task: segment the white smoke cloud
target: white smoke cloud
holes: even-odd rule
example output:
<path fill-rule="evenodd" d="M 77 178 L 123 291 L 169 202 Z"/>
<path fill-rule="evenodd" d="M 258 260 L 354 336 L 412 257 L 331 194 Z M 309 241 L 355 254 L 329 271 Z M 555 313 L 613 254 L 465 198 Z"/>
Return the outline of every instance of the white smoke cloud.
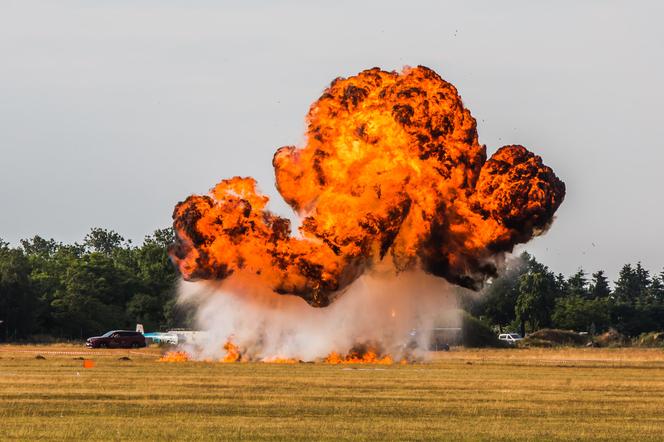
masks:
<path fill-rule="evenodd" d="M 251 361 L 275 358 L 291 358 L 307 361 L 323 358 L 334 351 L 345 355 L 355 344 L 376 343 L 385 352 L 398 359 L 404 355 L 408 344 L 415 339 L 418 348 L 411 352 L 411 356 L 422 358 L 428 345 L 433 324 L 442 320 L 446 326 L 458 326 L 454 287 L 443 280 L 418 270 L 396 274 L 391 266 L 387 266 L 367 272 L 352 284 L 327 308 L 313 308 L 300 297 L 276 294 L 244 279 L 240 281 L 232 277 L 220 283 L 200 282 L 182 282 L 180 289 L 180 301 L 197 305 L 197 326 L 208 334 L 196 347 L 189 346 L 186 350 L 196 358 L 219 358 L 225 356 L 224 343 L 230 338 Z M 413 329 L 419 330 L 415 336 L 410 335 Z"/>

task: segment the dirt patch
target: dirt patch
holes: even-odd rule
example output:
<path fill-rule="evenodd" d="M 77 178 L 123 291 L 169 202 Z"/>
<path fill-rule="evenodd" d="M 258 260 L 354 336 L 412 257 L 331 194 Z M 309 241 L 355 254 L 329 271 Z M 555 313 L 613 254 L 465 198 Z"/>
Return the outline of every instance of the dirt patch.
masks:
<path fill-rule="evenodd" d="M 551 329 L 543 329 L 528 335 L 519 345 L 526 347 L 544 347 L 567 346 L 579 346 L 586 345 L 589 341 L 589 337 L 569 330 Z"/>
<path fill-rule="evenodd" d="M 606 332 L 598 336 L 593 341 L 601 347 L 620 347 L 625 346 L 629 344 L 629 339 L 614 329 L 612 328 Z"/>

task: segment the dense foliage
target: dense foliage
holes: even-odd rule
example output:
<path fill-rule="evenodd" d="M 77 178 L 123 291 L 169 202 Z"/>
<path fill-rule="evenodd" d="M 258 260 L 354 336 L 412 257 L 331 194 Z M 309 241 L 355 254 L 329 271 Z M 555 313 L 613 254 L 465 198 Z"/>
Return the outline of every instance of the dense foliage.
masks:
<path fill-rule="evenodd" d="M 82 243 L 64 244 L 38 236 L 21 242 L 15 248 L 0 239 L 0 340 L 42 339 L 48 337 L 76 339 L 119 328 L 133 328 L 136 323 L 142 323 L 148 331 L 190 325 L 191 313 L 176 304 L 175 287 L 178 274 L 168 257 L 167 248 L 173 241 L 173 231 L 169 229 L 158 230 L 146 237 L 140 246 L 134 245 L 114 231 L 94 228 L 85 237 Z M 528 332 L 550 327 L 597 333 L 613 328 L 628 336 L 636 336 L 640 333 L 664 329 L 664 271 L 653 276 L 640 264 L 623 266 L 612 288 L 602 270 L 589 275 L 581 269 L 569 277 L 555 274 L 527 253 L 508 262 L 502 277 L 491 281 L 482 295 L 464 298 L 465 309 L 485 324 L 498 330 Z"/>
<path fill-rule="evenodd" d="M 599 270 L 589 276 L 582 268 L 568 278 L 560 274 L 555 274 L 529 254 L 525 253 L 509 262 L 503 276 L 490 283 L 480 301 L 468 305 L 469 310 L 475 315 L 501 330 L 519 331 L 523 334 L 547 327 L 589 332 L 593 334 L 613 328 L 628 336 L 635 336 L 645 332 L 664 329 L 664 270 L 658 275 L 651 275 L 640 262 L 635 265 L 625 264 L 622 268 L 612 290 L 603 271 Z"/>
<path fill-rule="evenodd" d="M 12 247 L 0 240 L 0 321 L 0 340 L 13 340 L 42 335 L 61 338 L 81 338 L 112 329 L 134 327 L 136 323 L 143 323 L 147 329 L 166 328 L 181 325 L 186 321 L 186 313 L 176 307 L 174 293 L 177 274 L 168 257 L 167 248 L 173 241 L 172 229 L 158 230 L 146 237 L 140 246 L 135 246 L 115 232 L 95 227 L 85 238 L 82 244 L 64 244 L 37 236 L 20 242 L 20 246 Z"/>

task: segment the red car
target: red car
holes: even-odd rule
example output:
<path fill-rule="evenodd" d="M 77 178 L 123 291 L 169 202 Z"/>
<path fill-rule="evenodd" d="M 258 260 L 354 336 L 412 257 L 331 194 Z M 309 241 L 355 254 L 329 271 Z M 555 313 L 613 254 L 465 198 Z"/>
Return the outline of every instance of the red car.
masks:
<path fill-rule="evenodd" d="M 146 346 L 146 342 L 142 333 L 134 331 L 118 330 L 114 330 L 108 332 L 101 336 L 87 338 L 86 346 L 92 348 L 137 348 Z"/>

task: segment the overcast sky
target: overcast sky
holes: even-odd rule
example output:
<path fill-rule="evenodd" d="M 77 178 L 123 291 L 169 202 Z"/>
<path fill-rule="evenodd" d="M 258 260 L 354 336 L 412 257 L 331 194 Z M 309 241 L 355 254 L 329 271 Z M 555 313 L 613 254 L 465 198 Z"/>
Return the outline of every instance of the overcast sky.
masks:
<path fill-rule="evenodd" d="M 256 177 L 262 190 L 272 197 L 272 208 L 284 216 L 290 212 L 277 196 L 271 162 L 273 151 L 283 145 L 302 144 L 306 110 L 332 79 L 375 66 L 391 70 L 407 65 L 427 65 L 456 86 L 478 123 L 479 138 L 490 154 L 504 144 L 523 144 L 541 156 L 567 184 L 567 197 L 550 232 L 525 247 L 555 271 L 569 274 L 581 266 L 590 272 L 602 267 L 613 279 L 623 262 L 642 260 L 648 269 L 659 272 L 664 265 L 664 184 L 663 171 L 664 31 L 662 2 L 532 2 L 348 1 L 304 2 L 140 1 L 0 1 L 0 237 L 11 242 L 37 234 L 67 242 L 80 241 L 92 225 L 110 228 L 137 242 L 157 227 L 169 226 L 173 205 L 191 193 L 204 193 L 220 179 L 242 174 Z"/>

